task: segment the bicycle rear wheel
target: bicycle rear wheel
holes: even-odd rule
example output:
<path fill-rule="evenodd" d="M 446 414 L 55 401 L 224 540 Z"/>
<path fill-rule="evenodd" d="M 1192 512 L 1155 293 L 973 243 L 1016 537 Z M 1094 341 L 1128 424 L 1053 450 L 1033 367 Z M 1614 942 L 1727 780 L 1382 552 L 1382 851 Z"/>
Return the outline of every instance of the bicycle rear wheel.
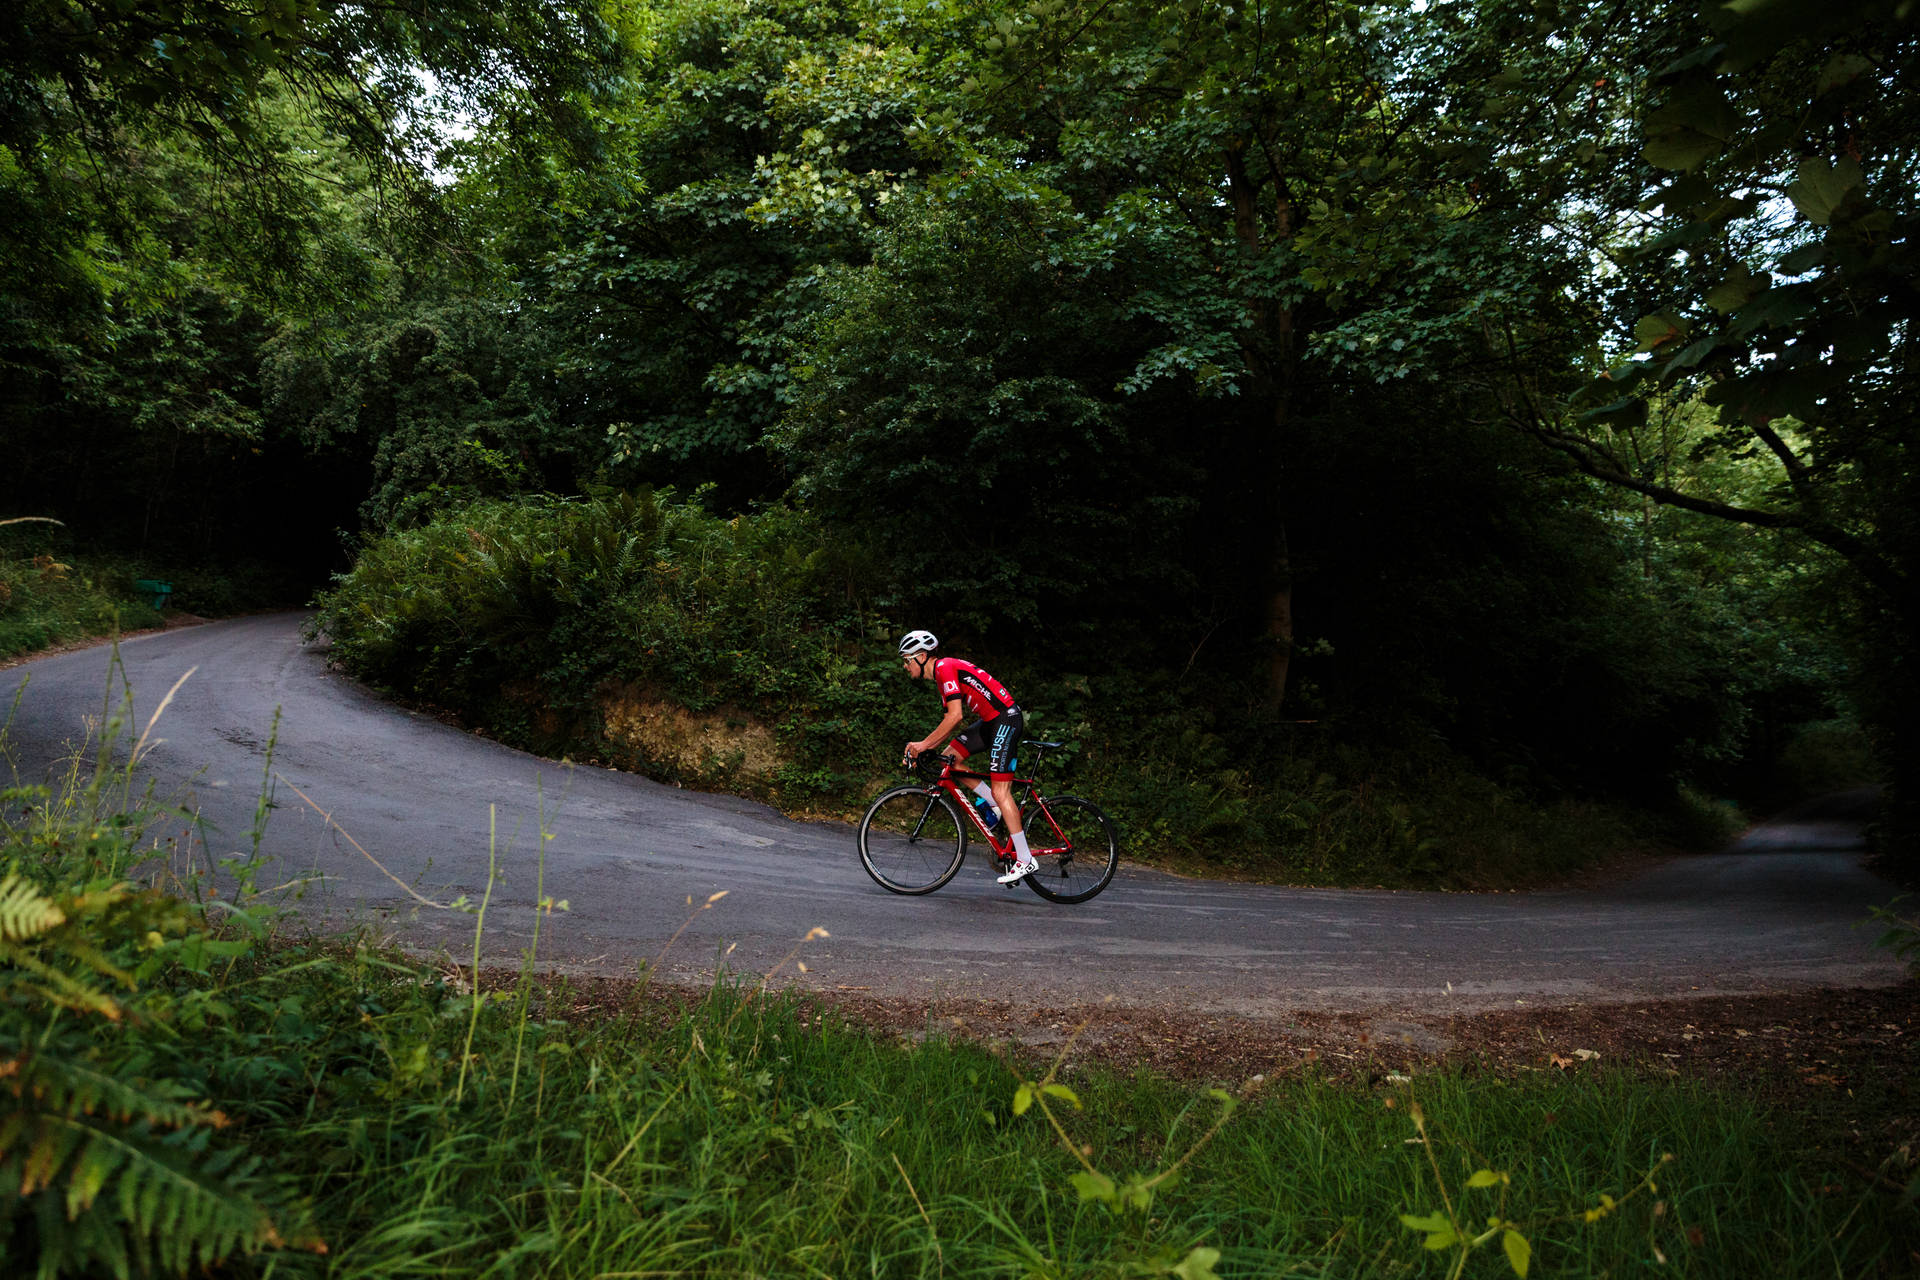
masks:
<path fill-rule="evenodd" d="M 915 895 L 931 892 L 946 884 L 959 870 L 965 853 L 966 829 L 947 796 L 910 784 L 886 791 L 870 805 L 858 828 L 858 841 L 863 867 L 879 885 L 897 894 Z"/>
<path fill-rule="evenodd" d="M 1023 811 L 1023 822 L 1030 848 L 1041 868 L 1025 877 L 1023 882 L 1041 896 L 1053 902 L 1074 903 L 1085 901 L 1100 893 L 1111 881 L 1118 864 L 1117 833 L 1110 819 L 1094 804 L 1070 795 L 1029 802 Z"/>

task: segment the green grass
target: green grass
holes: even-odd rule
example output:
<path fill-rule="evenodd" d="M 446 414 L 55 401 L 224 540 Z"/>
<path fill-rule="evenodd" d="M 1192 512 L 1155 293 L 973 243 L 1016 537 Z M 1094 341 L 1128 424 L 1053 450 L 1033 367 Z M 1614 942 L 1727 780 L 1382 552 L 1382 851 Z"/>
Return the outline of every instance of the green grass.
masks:
<path fill-rule="evenodd" d="M 1012 1115 L 1017 1078 L 1005 1061 L 967 1044 L 884 1042 L 784 997 L 761 1001 L 724 987 L 668 1023 L 628 1015 L 585 1027 L 541 1016 L 541 997 L 525 990 L 482 1008 L 461 1100 L 453 1100 L 471 1005 L 459 994 L 370 952 L 296 948 L 273 954 L 274 978 L 250 965 L 235 975 L 253 1011 L 209 1028 L 222 1046 L 211 1099 L 244 1121 L 246 1139 L 308 1198 L 331 1276 L 562 1276 L 641 1273 L 792 1275 L 1152 1275 L 1204 1246 L 1220 1250 L 1219 1275 L 1420 1276 L 1446 1273 L 1398 1216 L 1440 1209 L 1435 1179 L 1408 1116 L 1411 1101 L 1424 1107 L 1440 1170 L 1472 1226 L 1494 1212 L 1521 1225 L 1541 1275 L 1648 1274 L 1657 1248 L 1674 1276 L 1869 1275 L 1892 1265 L 1914 1225 L 1877 1190 L 1816 1196 L 1830 1172 L 1801 1167 L 1761 1112 L 1701 1088 L 1625 1076 L 1517 1081 L 1446 1074 L 1379 1091 L 1312 1077 L 1274 1082 L 1250 1100 L 1142 1213 L 1081 1202 L 1070 1181 L 1079 1168 L 1035 1111 Z M 1066 1074 L 1085 1110 L 1054 1104 L 1069 1135 L 1118 1180 L 1175 1162 L 1210 1124 L 1220 1104 L 1178 1084 L 1086 1070 Z M 1658 1186 L 1595 1224 L 1582 1219 L 1604 1194 L 1620 1198 L 1658 1167 Z M 1461 1187 L 1481 1166 L 1512 1175 L 1506 1195 Z M 1468 1272 L 1497 1276 L 1507 1264 L 1491 1249 Z"/>
<path fill-rule="evenodd" d="M 363 1277 L 790 1276 L 1424 1276 L 1508 1274 L 1500 1231 L 1471 1255 L 1428 1249 L 1400 1215 L 1429 1216 L 1448 1204 L 1471 1231 L 1497 1217 L 1530 1242 L 1533 1275 L 1862 1276 L 1902 1273 L 1919 1236 L 1913 1207 L 1850 1176 L 1798 1140 L 1795 1119 L 1732 1093 L 1620 1071 L 1584 1076 L 1443 1073 L 1376 1087 L 1310 1074 L 1207 1090 L 1150 1076 L 1006 1057 L 914 1027 L 879 1037 L 748 975 L 682 1002 L 631 985 L 589 1014 L 563 982 L 537 981 L 530 968 L 498 991 L 349 938 L 306 939 L 254 884 L 260 867 L 236 858 L 217 901 L 202 878 L 180 878 L 157 816 L 102 753 L 100 771 L 51 790 L 14 787 L 0 802 L 0 1213 L 0 1273 L 90 1276 L 132 1271 L 144 1247 L 157 1274 Z M 1098 1172 L 1141 1203 L 1119 1210 L 1080 1194 Z M 1022 1109 L 1019 1091 L 1039 1076 L 1065 1087 Z M 1480 1168 L 1508 1179 L 1468 1189 Z"/>

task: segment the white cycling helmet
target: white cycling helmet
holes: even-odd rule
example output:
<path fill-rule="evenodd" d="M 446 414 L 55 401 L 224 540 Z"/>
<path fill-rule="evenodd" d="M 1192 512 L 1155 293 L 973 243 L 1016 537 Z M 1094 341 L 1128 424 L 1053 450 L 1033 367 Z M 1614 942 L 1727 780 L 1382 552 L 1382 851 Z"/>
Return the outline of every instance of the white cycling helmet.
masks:
<path fill-rule="evenodd" d="M 935 651 L 938 647 L 938 642 L 934 634 L 926 630 L 914 630 L 909 632 L 900 640 L 898 648 L 900 657 L 904 658 L 915 654 Z"/>

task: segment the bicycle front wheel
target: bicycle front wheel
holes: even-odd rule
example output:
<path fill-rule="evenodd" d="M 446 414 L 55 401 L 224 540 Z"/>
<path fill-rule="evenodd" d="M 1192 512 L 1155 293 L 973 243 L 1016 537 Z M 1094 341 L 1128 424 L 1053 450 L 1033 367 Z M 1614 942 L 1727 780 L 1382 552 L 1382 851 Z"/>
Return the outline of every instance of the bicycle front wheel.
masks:
<path fill-rule="evenodd" d="M 960 869 L 966 847 L 966 829 L 947 796 L 910 784 L 886 791 L 870 805 L 858 828 L 858 841 L 863 867 L 878 884 L 895 893 L 913 895 L 929 893 L 945 885 Z"/>
<path fill-rule="evenodd" d="M 1060 903 L 1078 903 L 1094 897 L 1110 883 L 1118 864 L 1117 832 L 1109 818 L 1094 804 L 1076 797 L 1064 796 L 1027 804 L 1022 816 L 1030 849 L 1040 863 L 1040 869 L 1026 876 L 1023 881 L 1043 898 Z"/>

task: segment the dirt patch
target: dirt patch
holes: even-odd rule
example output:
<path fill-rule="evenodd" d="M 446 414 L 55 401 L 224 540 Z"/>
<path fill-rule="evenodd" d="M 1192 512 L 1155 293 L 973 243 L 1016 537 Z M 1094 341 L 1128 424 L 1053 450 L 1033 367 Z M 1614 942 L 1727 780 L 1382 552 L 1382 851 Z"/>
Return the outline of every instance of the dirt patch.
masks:
<path fill-rule="evenodd" d="M 756 792 L 763 792 L 786 761 L 771 730 L 741 710 L 724 708 L 701 714 L 628 686 L 612 690 L 602 700 L 601 709 L 607 739 L 616 747 L 632 751 L 649 764 L 661 766 L 690 781 L 712 784 L 724 781 L 747 786 Z"/>
<path fill-rule="evenodd" d="M 1284 1017 L 1256 1019 L 1106 1003 L 1092 1006 L 968 999 L 885 998 L 851 986 L 795 990 L 822 1010 L 879 1035 L 913 1041 L 939 1037 L 1058 1052 L 1123 1070 L 1145 1068 L 1174 1079 L 1219 1082 L 1313 1068 L 1339 1076 L 1371 1077 L 1452 1067 L 1577 1072 L 1623 1067 L 1660 1076 L 1816 1091 L 1857 1089 L 1876 1083 L 1920 1084 L 1920 979 L 1893 987 L 1594 1004 L 1544 1005 L 1494 1012 L 1424 1016 L 1403 1013 L 1299 1011 Z M 562 983 L 568 1015 L 591 1019 L 661 1002 L 675 1005 L 704 996 L 706 989 L 574 975 Z M 518 981 L 517 972 L 483 970 L 485 985 L 507 987 Z"/>
<path fill-rule="evenodd" d="M 899 1028 L 1026 1045 L 1063 1044 L 1068 1033 L 1084 1024 L 1071 1051 L 1122 1068 L 1144 1067 L 1175 1078 L 1218 1081 L 1299 1069 L 1309 1064 L 1337 1074 L 1366 1076 L 1460 1066 L 1515 1070 L 1580 1071 L 1614 1066 L 1703 1080 L 1787 1084 L 1806 1089 L 1841 1089 L 1895 1076 L 1909 1079 L 1920 1064 L 1920 981 L 1895 988 L 1531 1008 L 1476 1014 L 1417 1016 L 1300 1011 L 1286 1018 L 1256 1020 L 1117 1006 L 1078 1009 L 981 1001 L 885 1001 L 849 991 L 817 993 L 817 997 L 854 1023 L 885 1033 Z"/>

